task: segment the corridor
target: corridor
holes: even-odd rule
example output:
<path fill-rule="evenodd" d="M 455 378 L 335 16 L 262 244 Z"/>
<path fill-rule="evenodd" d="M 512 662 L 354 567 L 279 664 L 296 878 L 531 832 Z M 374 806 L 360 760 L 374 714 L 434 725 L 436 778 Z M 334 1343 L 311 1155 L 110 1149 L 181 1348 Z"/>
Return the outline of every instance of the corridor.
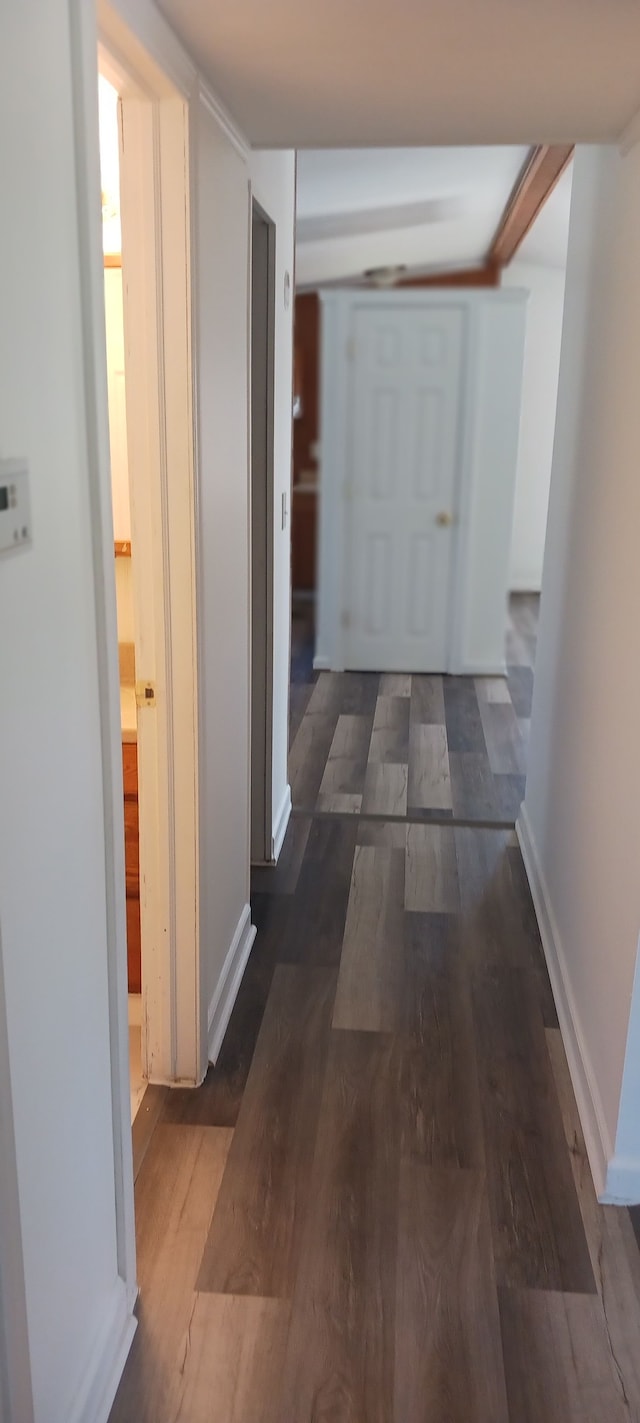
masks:
<path fill-rule="evenodd" d="M 294 600 L 292 631 L 291 740 L 289 772 L 294 807 L 320 812 L 360 813 L 423 820 L 457 819 L 496 825 L 514 825 L 524 795 L 539 606 L 539 596 L 519 594 L 511 597 L 505 651 L 507 678 L 382 675 L 371 673 L 314 673 L 312 604 Z"/>
<path fill-rule="evenodd" d="M 294 811 L 278 868 L 253 871 L 252 910 L 258 933 L 218 1062 L 198 1092 L 151 1090 L 147 1141 L 140 1123 L 136 1210 L 138 1237 L 139 1326 L 111 1417 L 113 1423 L 496 1423 L 613 1423 L 640 1418 L 640 1257 L 630 1212 L 597 1205 L 528 886 L 514 830 L 461 824 L 454 815 L 409 820 L 312 810 L 309 778 L 306 810 Z M 378 688 L 346 711 L 322 712 L 337 722 L 338 715 L 374 721 L 380 697 L 407 695 Z M 319 756 L 313 772 L 318 796 L 324 775 Z"/>

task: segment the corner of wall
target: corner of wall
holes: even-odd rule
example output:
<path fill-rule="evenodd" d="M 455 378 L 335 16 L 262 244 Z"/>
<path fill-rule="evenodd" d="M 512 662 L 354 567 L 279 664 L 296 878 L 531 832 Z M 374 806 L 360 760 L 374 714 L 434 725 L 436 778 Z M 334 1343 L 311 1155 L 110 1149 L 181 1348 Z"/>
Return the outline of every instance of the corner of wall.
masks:
<path fill-rule="evenodd" d="M 605 1122 L 601 1100 L 576 1005 L 560 935 L 542 868 L 525 802 L 522 806 L 516 829 L 536 914 L 563 1040 L 595 1189 L 599 1200 L 604 1201 L 612 1199 L 609 1194 L 611 1186 L 610 1172 L 614 1170 L 615 1159 Z"/>
<path fill-rule="evenodd" d="M 240 986 L 244 972 L 256 935 L 256 928 L 251 922 L 251 911 L 250 904 L 246 902 L 239 920 L 226 956 L 220 977 L 209 1005 L 208 1014 L 208 1056 L 210 1062 L 215 1063 L 217 1059 Z"/>

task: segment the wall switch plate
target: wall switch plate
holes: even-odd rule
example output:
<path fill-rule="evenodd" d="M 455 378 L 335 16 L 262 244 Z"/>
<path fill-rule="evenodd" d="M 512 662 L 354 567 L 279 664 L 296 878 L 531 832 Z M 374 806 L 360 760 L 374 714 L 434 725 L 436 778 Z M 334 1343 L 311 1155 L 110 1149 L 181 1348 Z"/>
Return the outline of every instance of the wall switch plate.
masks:
<path fill-rule="evenodd" d="M 31 544 L 31 522 L 29 492 L 29 477 L 28 464 L 25 459 L 0 459 L 0 554 Z"/>

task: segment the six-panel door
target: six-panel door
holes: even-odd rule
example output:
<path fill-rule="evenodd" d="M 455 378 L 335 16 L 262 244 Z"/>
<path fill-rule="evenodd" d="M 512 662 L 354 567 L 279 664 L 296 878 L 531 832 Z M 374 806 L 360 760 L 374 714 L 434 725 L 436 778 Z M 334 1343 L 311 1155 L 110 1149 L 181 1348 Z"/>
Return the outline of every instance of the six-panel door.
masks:
<path fill-rule="evenodd" d="M 454 306 L 423 312 L 400 307 L 357 309 L 354 318 L 355 358 L 352 365 L 351 438 L 347 487 L 347 566 L 345 570 L 344 659 L 346 668 L 414 672 L 447 671 L 460 421 L 463 312 Z"/>

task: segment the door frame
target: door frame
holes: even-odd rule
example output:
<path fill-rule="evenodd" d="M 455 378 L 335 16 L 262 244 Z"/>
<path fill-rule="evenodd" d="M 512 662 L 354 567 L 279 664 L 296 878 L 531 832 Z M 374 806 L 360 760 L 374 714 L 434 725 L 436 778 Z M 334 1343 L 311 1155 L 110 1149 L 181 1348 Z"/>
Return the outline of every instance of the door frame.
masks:
<path fill-rule="evenodd" d="M 267 241 L 267 280 L 266 399 L 265 538 L 266 565 L 265 570 L 266 593 L 264 613 L 265 629 L 265 691 L 264 724 L 265 755 L 264 768 L 264 825 L 261 829 L 261 854 L 254 849 L 253 802 L 253 755 L 251 751 L 250 826 L 250 853 L 251 863 L 274 863 L 272 773 L 273 751 L 273 659 L 274 623 L 274 449 L 275 427 L 275 334 L 276 276 L 276 225 L 254 196 L 250 188 L 250 332 L 249 346 L 250 534 L 250 647 L 251 748 L 254 742 L 255 724 L 253 694 L 254 652 L 253 644 L 254 539 L 253 517 L 254 499 L 253 438 L 253 227 L 255 219 L 265 226 Z"/>
<path fill-rule="evenodd" d="M 144 1016 L 154 1081 L 199 1083 L 206 1069 L 206 1042 L 201 1032 L 198 857 L 197 578 L 196 431 L 192 346 L 190 277 L 195 255 L 191 216 L 189 108 L 197 86 L 196 70 L 179 62 L 171 33 L 159 18 L 149 22 L 149 47 L 130 31 L 112 0 L 97 0 L 98 53 L 94 9 L 83 0 L 70 0 L 78 217 L 79 272 L 82 296 L 88 479 L 91 515 L 104 798 L 107 965 L 118 1273 L 124 1282 L 130 1311 L 137 1295 L 130 1100 L 122 759 L 119 672 L 109 446 L 97 102 L 97 62 L 125 96 L 123 111 L 127 139 L 148 162 L 138 211 L 129 222 L 124 284 L 132 271 L 142 284 L 136 299 L 147 301 L 139 339 L 150 363 L 139 379 L 147 382 L 144 409 L 133 444 L 147 459 L 139 487 L 152 499 L 152 516 L 165 538 L 154 554 L 161 581 L 142 638 L 138 676 L 156 684 L 157 710 L 143 712 L 157 724 L 145 747 L 141 811 L 141 909 L 145 874 L 166 865 L 169 879 L 162 901 L 147 908 L 146 943 L 143 936 L 143 991 L 148 980 Z M 175 240 L 180 243 L 180 261 L 163 261 Z"/>

